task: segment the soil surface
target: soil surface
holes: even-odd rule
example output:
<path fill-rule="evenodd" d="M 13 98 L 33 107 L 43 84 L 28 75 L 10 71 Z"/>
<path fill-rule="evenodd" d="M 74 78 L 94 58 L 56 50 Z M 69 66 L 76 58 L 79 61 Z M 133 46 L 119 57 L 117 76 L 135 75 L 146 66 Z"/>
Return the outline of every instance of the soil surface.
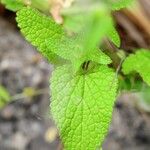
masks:
<path fill-rule="evenodd" d="M 10 93 L 15 97 L 15 95 L 21 93 L 25 87 L 32 87 L 38 90 L 43 90 L 43 93 L 34 97 L 35 98 L 18 97 L 18 99 L 12 102 L 0 111 L 0 150 L 60 150 L 61 146 L 58 134 L 55 126 L 49 114 L 49 105 L 50 101 L 49 88 L 49 77 L 52 71 L 52 66 L 48 64 L 36 50 L 32 46 L 28 44 L 20 34 L 13 23 L 2 17 L 0 17 L 0 84 L 7 88 Z M 136 104 L 136 99 L 133 95 L 125 94 L 116 102 L 115 110 L 114 108 L 113 118 L 109 133 L 104 143 L 103 148 L 105 150 L 150 150 L 150 114 L 140 110 Z"/>

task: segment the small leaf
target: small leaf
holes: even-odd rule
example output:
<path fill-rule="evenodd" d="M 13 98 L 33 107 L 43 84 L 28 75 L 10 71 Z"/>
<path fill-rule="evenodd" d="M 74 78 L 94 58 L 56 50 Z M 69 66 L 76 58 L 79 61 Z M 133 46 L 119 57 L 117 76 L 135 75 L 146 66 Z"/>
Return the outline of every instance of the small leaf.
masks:
<path fill-rule="evenodd" d="M 74 32 L 82 33 L 82 38 L 85 40 L 82 40 L 82 45 L 84 46 L 84 50 L 87 51 L 91 51 L 98 45 L 99 45 L 102 40 L 107 34 L 108 32 L 112 32 L 109 30 L 111 29 L 113 25 L 113 21 L 111 17 L 110 18 L 110 13 L 109 9 L 100 3 L 93 4 L 93 0 L 92 3 L 95 7 L 91 8 L 88 4 L 82 8 L 82 7 L 78 10 L 82 12 L 80 13 L 77 12 L 71 16 L 70 15 L 66 17 L 65 28 L 67 25 L 67 29 L 69 28 Z M 71 24 L 70 26 L 67 24 Z M 83 9 L 83 11 L 81 10 L 80 9 Z M 82 6 L 81 3 L 80 5 Z M 85 2 L 86 4 L 86 1 Z"/>
<path fill-rule="evenodd" d="M 117 86 L 117 82 L 115 78 L 115 73 L 105 65 L 98 66 L 89 73 L 85 74 L 77 75 L 72 75 L 70 65 L 64 65 L 66 66 L 59 67 L 55 70 L 52 76 L 51 83 L 52 100 L 51 107 L 52 114 L 57 125 L 60 131 L 60 135 L 62 139 L 64 146 L 65 150 L 94 150 L 101 145 L 108 130 L 109 124 L 111 120 L 112 112 L 115 99 L 116 95 Z"/>
<path fill-rule="evenodd" d="M 7 9 L 14 11 L 16 11 L 22 8 L 23 8 L 24 5 L 23 4 L 21 1 L 22 0 L 1 0 L 1 3 L 4 4 Z"/>
<path fill-rule="evenodd" d="M 126 74 L 128 74 L 134 71 L 138 72 L 146 83 L 149 85 L 150 85 L 150 51 L 144 49 L 140 49 L 142 50 L 139 50 L 134 54 L 129 55 L 124 62 L 122 68 L 123 66 L 122 71 Z"/>
<path fill-rule="evenodd" d="M 46 16 L 38 11 L 38 10 L 28 7 L 26 7 L 17 12 L 17 19 L 18 25 L 21 29 L 21 31 L 28 41 L 30 42 L 39 49 L 40 52 L 50 61 L 54 63 L 58 62 L 57 61 L 61 60 L 57 55 L 52 52 L 52 48 L 53 50 L 55 48 L 53 44 L 49 47 L 47 49 L 47 46 L 46 41 L 51 38 L 50 43 L 53 43 L 53 40 L 59 40 L 64 34 L 64 33 L 60 25 L 57 25 L 50 17 Z M 57 44 L 59 44 L 58 42 Z"/>
<path fill-rule="evenodd" d="M 7 104 L 10 100 L 10 95 L 8 91 L 7 92 L 7 88 L 6 90 L 3 86 L 0 85 L 0 108 L 1 108 Z"/>

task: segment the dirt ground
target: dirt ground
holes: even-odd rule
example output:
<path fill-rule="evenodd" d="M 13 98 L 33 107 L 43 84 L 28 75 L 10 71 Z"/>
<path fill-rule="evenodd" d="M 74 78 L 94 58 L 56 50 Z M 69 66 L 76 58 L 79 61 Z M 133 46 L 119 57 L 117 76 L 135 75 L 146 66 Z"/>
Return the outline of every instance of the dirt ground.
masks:
<path fill-rule="evenodd" d="M 52 71 L 52 66 L 48 64 L 36 50 L 32 46 L 27 43 L 17 30 L 15 25 L 13 24 L 14 20 L 10 21 L 11 19 L 5 16 L 5 17 L 0 16 L 0 83 L 8 89 L 12 96 L 22 92 L 25 87 L 32 87 L 36 89 L 44 89 L 43 93 L 34 97 L 33 99 L 23 98 L 25 97 L 19 98 L 15 101 L 11 102 L 10 104 L 0 111 L 0 150 L 60 150 L 61 146 L 58 134 L 57 133 L 56 128 L 49 114 L 49 105 L 50 101 L 49 88 L 49 78 Z M 103 148 L 105 150 L 150 150 L 150 114 L 142 110 L 137 107 L 137 100 L 135 96 L 130 94 L 124 94 L 122 97 L 118 98 L 113 114 L 113 118 L 109 133 L 104 143 Z"/>

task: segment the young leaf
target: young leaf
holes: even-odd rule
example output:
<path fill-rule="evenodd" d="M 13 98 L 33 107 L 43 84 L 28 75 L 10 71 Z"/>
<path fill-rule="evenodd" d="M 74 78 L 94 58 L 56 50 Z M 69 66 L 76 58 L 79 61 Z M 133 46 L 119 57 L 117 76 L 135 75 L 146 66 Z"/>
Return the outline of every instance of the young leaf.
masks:
<path fill-rule="evenodd" d="M 90 72 L 86 74 L 76 75 L 72 75 L 70 65 L 64 65 L 66 66 L 59 67 L 55 70 L 52 76 L 51 83 L 52 100 L 51 107 L 52 114 L 57 125 L 60 131 L 60 135 L 64 144 L 65 150 L 94 150 L 101 145 L 108 130 L 109 124 L 111 120 L 112 112 L 115 99 L 116 95 L 117 86 L 117 82 L 115 78 L 115 73 L 110 69 L 107 66 L 103 65 L 98 66 Z"/>
<path fill-rule="evenodd" d="M 49 39 L 51 39 L 50 43 L 53 43 L 53 40 L 58 40 L 62 38 L 63 35 L 64 37 L 64 33 L 60 25 L 57 25 L 51 18 L 44 15 L 37 10 L 29 7 L 25 7 L 17 12 L 17 19 L 18 25 L 21 29 L 21 31 L 28 41 L 30 42 L 39 49 L 40 52 L 50 61 L 54 63 L 59 62 L 57 61 L 61 60 L 57 55 L 52 52 L 52 51 L 55 47 L 56 46 L 52 44 L 51 46 L 47 48 L 47 43 L 45 42 Z M 55 43 L 58 44 L 60 43 Z"/>
<path fill-rule="evenodd" d="M 113 21 L 111 17 L 110 18 L 110 13 L 109 9 L 100 3 L 96 3 L 98 4 L 94 7 L 92 9 L 90 5 L 89 7 L 88 4 L 82 8 L 78 9 L 82 12 L 80 13 L 76 12 L 75 14 L 70 15 L 66 17 L 65 22 L 65 27 L 66 27 L 72 30 L 71 31 L 80 33 L 80 32 L 84 34 L 82 35 L 84 40 L 82 42 L 83 47 L 84 45 L 84 50 L 87 51 L 92 51 L 96 46 L 100 44 L 101 40 L 108 34 L 106 33 L 111 33 L 113 28 Z M 83 13 L 81 9 L 83 9 Z M 93 0 L 92 3 L 91 5 L 93 4 Z M 81 4 L 79 5 L 83 6 Z M 86 4 L 86 1 L 85 2 Z"/>
<path fill-rule="evenodd" d="M 126 74 L 128 74 L 134 71 L 138 72 L 146 83 L 149 85 L 150 85 L 150 51 L 143 49 L 142 49 L 138 51 L 134 54 L 129 55 L 124 62 L 122 68 L 123 66 L 122 71 Z"/>
<path fill-rule="evenodd" d="M 1 3 L 4 4 L 7 9 L 14 11 L 16 11 L 22 8 L 23 8 L 24 5 L 23 4 L 21 1 L 22 0 L 1 0 Z"/>

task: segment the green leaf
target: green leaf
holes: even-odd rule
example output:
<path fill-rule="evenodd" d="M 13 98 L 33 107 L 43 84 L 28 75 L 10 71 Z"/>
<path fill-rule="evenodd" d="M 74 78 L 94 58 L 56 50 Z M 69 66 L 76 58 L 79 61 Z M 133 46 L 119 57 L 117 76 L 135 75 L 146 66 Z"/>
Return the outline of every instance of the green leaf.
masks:
<path fill-rule="evenodd" d="M 17 12 L 17 19 L 18 25 L 21 29 L 21 31 L 28 41 L 30 42 L 39 49 L 40 52 L 50 61 L 54 63 L 59 62 L 61 59 L 55 54 L 51 51 L 55 48 L 53 44 L 49 47 L 47 47 L 46 41 L 49 39 L 51 39 L 50 43 L 53 43 L 53 40 L 57 40 L 61 39 L 64 34 L 64 33 L 61 26 L 56 24 L 50 17 L 46 16 L 38 11 L 38 10 L 28 7 L 26 7 Z M 59 44 L 58 42 L 57 44 Z"/>
<path fill-rule="evenodd" d="M 10 95 L 8 91 L 7 92 L 7 88 L 6 90 L 3 86 L 0 85 L 0 108 L 1 108 L 7 104 L 10 100 Z"/>
<path fill-rule="evenodd" d="M 102 3 L 96 3 L 98 4 L 93 6 L 95 7 L 91 7 L 91 2 L 90 5 L 83 6 L 80 4 L 82 6 L 80 9 L 81 13 L 76 12 L 76 10 L 74 7 L 74 12 L 71 17 L 69 14 L 69 20 L 68 18 L 67 22 L 74 22 L 69 27 L 67 23 L 68 28 L 70 27 L 74 32 L 78 31 L 79 34 L 77 35 L 76 39 L 73 39 L 66 40 L 67 46 L 61 46 L 60 44 L 60 47 L 64 47 L 68 50 L 63 50 L 64 56 L 70 58 L 74 66 L 75 70 L 76 70 L 80 67 L 83 62 L 88 61 L 92 61 L 101 64 L 107 64 L 111 63 L 111 62 L 110 58 L 101 51 L 98 49 L 99 45 L 106 36 L 107 34 L 112 32 L 113 23 L 109 10 L 103 5 L 99 5 Z M 110 38 L 115 39 L 113 35 L 112 37 L 110 33 Z M 61 53 L 62 55 L 62 53 L 59 49 L 59 53 Z M 67 53 L 69 54 L 67 56 L 66 52 Z M 68 41 L 70 40 L 70 44 Z M 71 47 L 68 46 L 71 45 Z M 65 24 L 66 26 L 66 21 Z"/>
<path fill-rule="evenodd" d="M 22 0 L 1 0 L 1 3 L 4 4 L 7 9 L 14 11 L 16 11 L 20 9 L 24 6 L 22 2 Z"/>
<path fill-rule="evenodd" d="M 150 85 L 150 51 L 143 49 L 142 49 L 138 51 L 134 54 L 129 55 L 125 60 L 122 67 L 123 67 L 122 70 L 125 74 L 128 74 L 134 71 L 138 72 L 146 83 L 149 85 Z"/>
<path fill-rule="evenodd" d="M 100 3 L 97 3 L 96 7 L 92 2 L 89 7 L 87 3 L 86 6 L 83 7 L 81 3 L 78 7 L 81 9 L 76 9 L 80 12 L 76 12 L 71 15 L 70 14 L 66 16 L 65 20 L 65 24 L 64 24 L 67 29 L 69 29 L 74 32 L 83 33 L 83 35 L 82 35 L 84 40 L 82 44 L 83 45 L 85 50 L 90 50 L 92 51 L 99 43 L 100 45 L 101 40 L 106 36 L 108 32 L 112 32 L 113 22 L 112 18 L 110 17 L 110 13 L 109 9 Z M 70 12 L 71 14 L 71 9 L 68 13 Z M 90 6 L 92 5 L 93 7 Z"/>
<path fill-rule="evenodd" d="M 118 47 L 120 47 L 121 42 L 120 37 L 117 31 L 114 27 L 115 26 L 112 26 L 108 33 L 108 38 Z"/>
<path fill-rule="evenodd" d="M 108 130 L 111 119 L 113 107 L 116 96 L 117 82 L 115 78 L 115 73 L 111 69 L 104 65 L 98 66 L 88 73 L 86 74 L 72 75 L 70 65 L 64 65 L 66 66 L 59 67 L 55 70 L 52 76 L 51 81 L 51 90 L 52 96 L 51 111 L 55 121 L 60 131 L 60 135 L 64 144 L 65 150 L 94 150 L 101 145 Z"/>

